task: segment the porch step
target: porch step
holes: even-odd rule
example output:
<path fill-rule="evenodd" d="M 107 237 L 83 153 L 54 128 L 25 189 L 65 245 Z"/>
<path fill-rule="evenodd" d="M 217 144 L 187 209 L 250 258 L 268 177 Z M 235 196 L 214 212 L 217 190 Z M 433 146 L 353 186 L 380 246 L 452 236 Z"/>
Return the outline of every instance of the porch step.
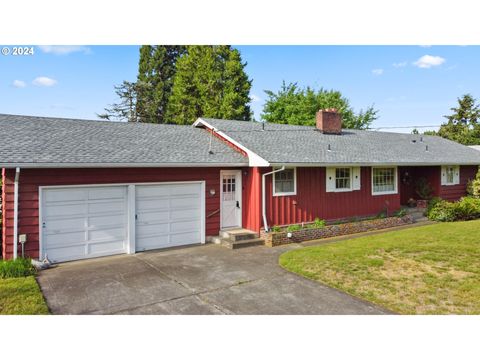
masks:
<path fill-rule="evenodd" d="M 232 229 L 220 230 L 219 236 L 224 239 L 228 239 L 234 241 L 238 241 L 249 240 L 257 238 L 257 233 L 253 231 L 241 228 L 234 228 Z"/>
<path fill-rule="evenodd" d="M 231 239 L 223 238 L 222 238 L 220 244 L 230 249 L 236 249 L 260 245 L 264 245 L 264 240 L 257 238 L 250 239 L 237 241 L 232 241 Z"/>
<path fill-rule="evenodd" d="M 241 228 L 234 228 L 230 229 L 221 230 L 219 234 L 219 239 L 221 245 L 231 249 L 235 249 L 259 245 L 264 245 L 264 240 L 258 238 L 258 234 L 253 231 Z"/>

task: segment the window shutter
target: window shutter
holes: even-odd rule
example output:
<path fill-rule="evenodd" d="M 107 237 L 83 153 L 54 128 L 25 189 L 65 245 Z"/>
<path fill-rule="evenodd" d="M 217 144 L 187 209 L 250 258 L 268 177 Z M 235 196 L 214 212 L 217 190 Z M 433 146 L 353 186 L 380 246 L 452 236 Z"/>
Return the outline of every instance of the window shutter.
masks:
<path fill-rule="evenodd" d="M 446 185 L 446 168 L 447 170 L 446 166 L 442 166 L 441 169 L 441 185 Z"/>
<path fill-rule="evenodd" d="M 459 166 L 455 166 L 454 169 L 454 184 L 460 184 L 460 168 Z"/>
<path fill-rule="evenodd" d="M 326 168 L 326 192 L 334 192 L 335 190 L 335 168 Z"/>
<path fill-rule="evenodd" d="M 361 188 L 361 167 L 353 167 L 352 170 L 352 190 L 360 190 Z"/>

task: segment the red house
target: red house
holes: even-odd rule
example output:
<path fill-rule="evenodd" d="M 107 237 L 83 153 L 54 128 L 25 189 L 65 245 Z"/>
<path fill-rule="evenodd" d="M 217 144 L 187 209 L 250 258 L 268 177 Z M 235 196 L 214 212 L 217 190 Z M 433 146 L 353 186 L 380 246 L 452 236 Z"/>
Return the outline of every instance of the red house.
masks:
<path fill-rule="evenodd" d="M 20 255 L 19 239 L 26 239 L 25 250 L 27 256 L 58 262 L 183 245 L 204 243 L 224 229 L 244 228 L 258 233 L 273 226 L 314 221 L 316 217 L 328 220 L 374 215 L 385 210 L 393 212 L 416 196 L 414 184 L 420 177 L 425 178 L 433 188 L 434 195 L 454 201 L 464 195 L 467 181 L 474 177 L 480 163 L 479 151 L 438 137 L 419 135 L 341 129 L 341 117 L 333 109 L 317 112 L 317 123 L 314 127 L 200 118 L 191 126 L 111 122 L 1 115 L 0 166 L 2 170 L 2 258 L 11 258 Z"/>

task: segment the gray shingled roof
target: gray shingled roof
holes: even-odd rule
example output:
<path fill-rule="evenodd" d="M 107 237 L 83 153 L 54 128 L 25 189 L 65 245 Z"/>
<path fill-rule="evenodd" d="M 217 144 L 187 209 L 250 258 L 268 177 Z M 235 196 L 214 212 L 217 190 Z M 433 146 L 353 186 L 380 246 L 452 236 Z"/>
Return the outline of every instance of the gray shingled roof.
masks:
<path fill-rule="evenodd" d="M 221 141 L 209 135 L 205 130 L 187 126 L 81 120 L 10 115 L 0 115 L 0 167 L 25 166 L 45 166 L 53 164 L 57 166 L 101 166 L 107 164 L 114 166 L 181 166 L 181 164 L 194 164 L 201 166 L 248 164 L 247 159 Z M 213 154 L 208 153 L 211 140 Z"/>
<path fill-rule="evenodd" d="M 473 164 L 480 164 L 480 159 L 478 151 L 463 145 L 435 136 L 419 135 L 343 129 L 342 135 L 331 135 L 323 134 L 313 127 L 266 123 L 262 129 L 262 123 L 212 119 L 200 119 L 212 126 L 230 137 L 272 164 L 408 164 L 412 165 Z"/>

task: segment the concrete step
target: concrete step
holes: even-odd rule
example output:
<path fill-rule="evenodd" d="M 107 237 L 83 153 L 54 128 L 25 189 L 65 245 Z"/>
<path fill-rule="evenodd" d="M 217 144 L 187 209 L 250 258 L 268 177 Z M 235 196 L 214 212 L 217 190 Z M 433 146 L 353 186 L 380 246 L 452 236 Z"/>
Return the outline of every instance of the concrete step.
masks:
<path fill-rule="evenodd" d="M 223 239 L 228 239 L 234 242 L 237 241 L 251 240 L 257 238 L 258 234 L 255 232 L 250 230 L 239 228 L 235 228 L 233 229 L 229 229 L 221 230 L 219 234 L 219 236 Z"/>
<path fill-rule="evenodd" d="M 260 245 L 264 245 L 264 240 L 257 238 L 243 240 L 239 240 L 235 241 L 227 238 L 221 238 L 221 245 L 226 247 L 230 249 L 236 249 Z"/>

